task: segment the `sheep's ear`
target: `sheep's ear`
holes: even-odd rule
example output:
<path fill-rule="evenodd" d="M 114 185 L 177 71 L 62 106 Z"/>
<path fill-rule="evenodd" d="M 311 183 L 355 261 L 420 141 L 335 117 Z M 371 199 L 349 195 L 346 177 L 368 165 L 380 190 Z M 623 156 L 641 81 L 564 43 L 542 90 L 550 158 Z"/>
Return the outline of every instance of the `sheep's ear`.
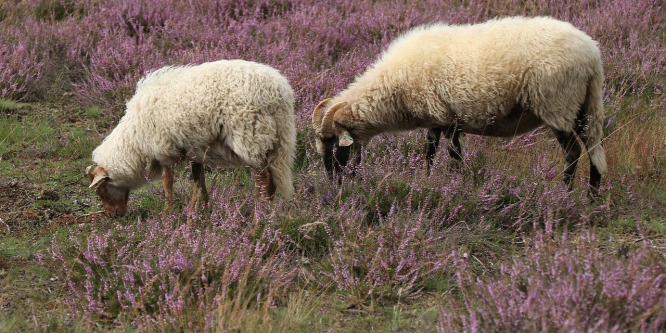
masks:
<path fill-rule="evenodd" d="M 109 179 L 109 178 L 108 174 L 104 173 L 103 174 L 99 174 L 95 176 L 92 182 L 89 187 L 89 188 L 96 189 L 105 181 Z"/>
<path fill-rule="evenodd" d="M 86 169 L 86 174 L 91 181 L 89 188 L 97 189 L 103 182 L 109 179 L 108 173 L 102 168 L 97 166 L 98 165 L 93 164 Z"/>
<path fill-rule="evenodd" d="M 341 147 L 346 147 L 351 146 L 354 142 L 354 140 L 351 135 L 347 131 L 343 131 L 340 135 L 338 145 Z"/>

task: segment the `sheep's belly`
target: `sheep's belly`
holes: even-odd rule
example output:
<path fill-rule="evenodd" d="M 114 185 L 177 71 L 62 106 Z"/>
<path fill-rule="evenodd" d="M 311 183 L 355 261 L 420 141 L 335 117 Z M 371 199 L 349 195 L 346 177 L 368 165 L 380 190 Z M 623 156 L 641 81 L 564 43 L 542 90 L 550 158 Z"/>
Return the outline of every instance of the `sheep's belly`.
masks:
<path fill-rule="evenodd" d="M 534 115 L 531 111 L 514 108 L 506 117 L 494 120 L 482 127 L 474 127 L 464 123 L 460 124 L 463 132 L 471 134 L 500 137 L 512 137 L 518 135 L 520 135 L 533 130 L 542 124 L 542 121 Z"/>
<path fill-rule="evenodd" d="M 227 146 L 223 144 L 215 144 L 208 147 L 196 149 L 189 152 L 190 158 L 197 162 L 213 167 L 241 167 L 246 165 L 240 157 L 232 150 Z"/>

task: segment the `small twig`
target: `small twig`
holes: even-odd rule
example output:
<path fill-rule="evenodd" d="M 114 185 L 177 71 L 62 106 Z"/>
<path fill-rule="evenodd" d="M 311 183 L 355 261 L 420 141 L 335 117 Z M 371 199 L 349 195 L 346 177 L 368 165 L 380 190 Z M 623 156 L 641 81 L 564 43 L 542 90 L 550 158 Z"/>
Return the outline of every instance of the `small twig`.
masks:
<path fill-rule="evenodd" d="M 486 268 L 486 265 L 475 256 L 473 255 L 470 256 L 473 258 L 480 264 L 485 268 Z"/>
<path fill-rule="evenodd" d="M 0 219 L 0 223 L 4 224 L 7 229 L 7 232 L 11 232 L 11 229 L 7 223 L 5 222 L 4 221 L 1 217 Z"/>
<path fill-rule="evenodd" d="M 649 236 L 641 237 L 633 241 L 632 245 L 642 241 L 646 241 L 653 240 L 653 239 L 666 237 L 666 235 L 651 235 L 653 236 Z"/>
<path fill-rule="evenodd" d="M 100 210 L 98 211 L 97 211 L 89 213 L 83 214 L 76 217 L 86 217 L 104 213 L 104 210 Z"/>
<path fill-rule="evenodd" d="M 453 225 L 449 227 L 449 229 L 453 229 L 455 227 L 460 224 L 463 224 L 468 231 L 471 231 L 471 229 L 467 223 L 465 222 L 467 221 L 460 221 L 458 222 Z"/>
<path fill-rule="evenodd" d="M 28 182 L 34 184 L 34 183 L 30 177 L 28 177 L 28 175 L 24 172 L 23 171 L 23 176 L 25 177 Z"/>
<path fill-rule="evenodd" d="M 79 180 L 75 180 L 77 181 L 73 181 L 63 184 L 65 186 L 69 186 L 74 185 L 79 183 Z"/>

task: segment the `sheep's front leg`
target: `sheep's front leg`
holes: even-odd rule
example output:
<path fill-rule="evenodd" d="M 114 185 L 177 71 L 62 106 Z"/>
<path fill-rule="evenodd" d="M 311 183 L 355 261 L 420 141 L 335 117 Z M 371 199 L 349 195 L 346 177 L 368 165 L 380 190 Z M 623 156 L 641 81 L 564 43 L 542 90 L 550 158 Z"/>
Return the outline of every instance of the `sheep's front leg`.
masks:
<path fill-rule="evenodd" d="M 162 178 L 164 191 L 165 193 L 165 198 L 164 211 L 168 211 L 171 210 L 173 203 L 173 180 L 174 176 L 173 171 L 170 167 L 163 167 L 163 173 Z"/>
<path fill-rule="evenodd" d="M 449 127 L 446 131 L 445 136 L 447 140 L 450 140 L 451 145 L 448 146 L 448 152 L 451 158 L 455 159 L 458 162 L 462 161 L 462 150 L 459 138 L 461 132 L 456 125 Z"/>
<path fill-rule="evenodd" d="M 439 144 L 441 133 L 445 132 L 445 138 L 451 143 L 446 147 L 451 158 L 458 162 L 462 161 L 462 150 L 459 138 L 460 138 L 460 129 L 455 125 L 447 127 L 441 127 L 428 129 L 426 148 L 426 153 L 427 169 L 429 173 L 433 162 L 435 154 Z"/>
<path fill-rule="evenodd" d="M 189 205 L 190 208 L 193 208 L 198 201 L 200 196 L 206 204 L 209 199 L 206 187 L 205 178 L 205 167 L 203 164 L 192 161 L 191 165 L 192 173 L 192 177 L 194 184 L 192 189 L 192 193 Z"/>
<path fill-rule="evenodd" d="M 425 147 L 427 168 L 428 174 L 433 162 L 440 139 L 442 131 L 442 128 L 430 128 L 427 133 L 426 140 L 426 147 Z"/>

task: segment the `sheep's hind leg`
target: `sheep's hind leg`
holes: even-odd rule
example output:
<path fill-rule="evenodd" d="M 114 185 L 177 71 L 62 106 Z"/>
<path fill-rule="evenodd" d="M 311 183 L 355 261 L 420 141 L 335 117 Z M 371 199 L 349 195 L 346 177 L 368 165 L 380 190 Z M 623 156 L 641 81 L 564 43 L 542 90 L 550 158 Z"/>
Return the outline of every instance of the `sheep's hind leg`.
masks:
<path fill-rule="evenodd" d="M 601 182 L 601 174 L 596 166 L 592 163 L 592 159 L 590 159 L 590 169 L 589 190 L 589 194 L 594 198 L 599 196 L 599 190 Z M 589 155 L 590 148 L 591 148 L 588 141 L 588 137 L 585 129 L 587 121 L 584 116 L 582 112 L 580 112 L 576 121 L 576 125 L 575 130 L 579 137 L 584 143 Z"/>
<path fill-rule="evenodd" d="M 565 154 L 565 164 L 563 180 L 565 184 L 567 184 L 570 190 L 573 188 L 573 178 L 576 172 L 577 164 L 581 154 L 581 147 L 573 133 L 574 132 L 568 133 L 562 131 L 554 130 L 553 131 L 558 142 L 563 149 Z"/>
<path fill-rule="evenodd" d="M 203 199 L 204 203 L 207 203 L 209 199 L 206 187 L 205 178 L 205 167 L 203 164 L 199 163 L 193 161 L 191 165 L 192 173 L 192 179 L 194 183 L 192 190 L 192 193 L 189 205 L 190 209 L 194 207 L 198 201 L 200 197 Z"/>
<path fill-rule="evenodd" d="M 276 188 L 273 179 L 272 175 L 267 167 L 253 170 L 253 174 L 255 181 L 255 186 L 256 192 L 255 199 L 254 222 L 257 223 L 261 220 L 262 213 L 267 211 L 268 202 L 274 198 Z"/>
<path fill-rule="evenodd" d="M 162 179 L 163 181 L 163 186 L 165 194 L 165 198 L 164 211 L 168 211 L 172 209 L 173 203 L 173 180 L 174 176 L 173 171 L 170 167 L 163 167 Z"/>
<path fill-rule="evenodd" d="M 258 169 L 253 170 L 253 174 L 255 181 L 255 187 L 257 196 L 261 197 L 269 201 L 273 199 L 276 189 L 273 179 L 272 175 L 267 167 L 262 169 Z"/>

